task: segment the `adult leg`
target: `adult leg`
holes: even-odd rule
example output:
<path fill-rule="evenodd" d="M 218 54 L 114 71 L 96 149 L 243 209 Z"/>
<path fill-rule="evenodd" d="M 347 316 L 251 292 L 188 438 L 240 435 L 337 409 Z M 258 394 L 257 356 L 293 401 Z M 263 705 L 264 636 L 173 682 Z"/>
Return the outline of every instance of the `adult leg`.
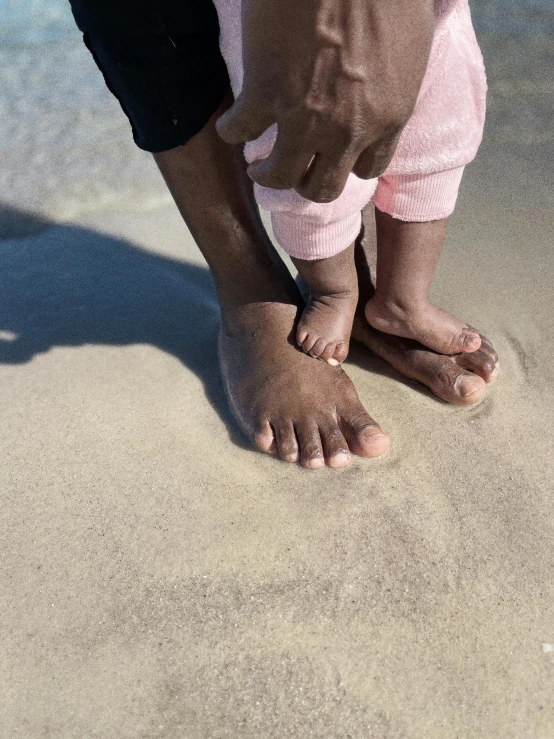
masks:
<path fill-rule="evenodd" d="M 212 116 L 203 130 L 184 145 L 155 155 L 156 161 L 184 218 L 207 261 L 214 278 L 222 313 L 222 327 L 219 344 L 222 373 L 233 412 L 243 429 L 261 451 L 280 455 L 286 461 L 300 461 L 307 468 L 348 465 L 351 452 L 367 457 L 378 456 L 388 448 L 389 438 L 365 411 L 350 380 L 342 370 L 309 358 L 295 346 L 296 322 L 303 305 L 293 280 L 274 252 L 260 220 L 242 155 L 221 141 L 215 130 L 215 122 L 225 109 L 225 105 Z"/>

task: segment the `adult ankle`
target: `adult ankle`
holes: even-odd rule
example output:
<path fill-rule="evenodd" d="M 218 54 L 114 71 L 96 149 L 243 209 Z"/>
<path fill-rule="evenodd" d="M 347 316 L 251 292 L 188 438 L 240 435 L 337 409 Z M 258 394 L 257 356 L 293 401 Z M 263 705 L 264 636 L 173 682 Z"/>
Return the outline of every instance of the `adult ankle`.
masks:
<path fill-rule="evenodd" d="M 245 300 L 240 303 L 231 305 L 227 304 L 221 307 L 222 324 L 226 333 L 230 336 L 242 335 L 256 331 L 274 316 L 287 314 L 292 317 L 296 314 L 300 314 L 301 307 L 285 294 L 281 293 L 270 300 Z"/>

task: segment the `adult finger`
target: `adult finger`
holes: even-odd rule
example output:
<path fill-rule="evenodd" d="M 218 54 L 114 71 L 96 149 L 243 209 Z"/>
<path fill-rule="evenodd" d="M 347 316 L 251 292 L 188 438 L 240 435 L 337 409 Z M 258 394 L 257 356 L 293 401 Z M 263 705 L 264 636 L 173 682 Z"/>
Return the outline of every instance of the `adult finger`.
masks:
<path fill-rule="evenodd" d="M 297 192 L 304 197 L 315 202 L 324 203 L 331 202 L 337 199 L 343 191 L 354 163 L 354 158 L 346 156 L 337 157 L 332 155 L 317 153 L 301 182 L 296 188 Z"/>
<path fill-rule="evenodd" d="M 302 180 L 315 154 L 315 147 L 311 146 L 306 135 L 300 135 L 291 127 L 280 124 L 275 144 L 270 154 L 267 158 L 252 163 L 248 168 L 248 175 L 257 183 L 265 187 L 276 189 L 291 189 L 296 187 Z"/>
<path fill-rule="evenodd" d="M 397 136 L 393 141 L 389 140 L 385 142 L 378 142 L 365 149 L 359 156 L 352 168 L 353 173 L 357 176 L 363 179 L 372 179 L 383 174 L 391 161 L 396 147 Z"/>
<path fill-rule="evenodd" d="M 275 122 L 275 118 L 268 112 L 260 109 L 252 109 L 245 101 L 242 93 L 233 104 L 216 122 L 216 128 L 221 138 L 229 144 L 238 144 L 257 139 L 261 134 Z"/>

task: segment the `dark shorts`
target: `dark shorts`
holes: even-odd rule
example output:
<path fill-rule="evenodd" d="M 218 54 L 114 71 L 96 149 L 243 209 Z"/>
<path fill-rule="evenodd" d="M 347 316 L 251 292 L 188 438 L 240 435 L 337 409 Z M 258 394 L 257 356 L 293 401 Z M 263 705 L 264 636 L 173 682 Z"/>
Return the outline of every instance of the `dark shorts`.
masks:
<path fill-rule="evenodd" d="M 164 151 L 184 144 L 201 130 L 222 102 L 229 88 L 229 79 L 224 61 L 219 50 L 219 28 L 217 16 L 212 0 L 70 0 L 75 19 L 110 91 L 117 97 L 131 124 L 135 142 L 142 149 L 152 152 Z"/>

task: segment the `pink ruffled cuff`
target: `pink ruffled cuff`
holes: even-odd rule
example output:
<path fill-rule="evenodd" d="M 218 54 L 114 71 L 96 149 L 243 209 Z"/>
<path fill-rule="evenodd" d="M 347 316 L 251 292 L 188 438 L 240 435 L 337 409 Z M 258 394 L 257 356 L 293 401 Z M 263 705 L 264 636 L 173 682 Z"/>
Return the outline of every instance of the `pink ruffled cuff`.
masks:
<path fill-rule="evenodd" d="M 361 213 L 359 210 L 339 220 L 326 223 L 310 219 L 307 215 L 294 213 L 290 215 L 281 211 L 271 213 L 273 231 L 277 241 L 291 257 L 306 260 L 313 260 L 331 257 L 341 252 L 353 243 L 361 230 Z"/>
<path fill-rule="evenodd" d="M 454 210 L 461 181 L 465 167 L 460 167 L 432 174 L 381 176 L 372 201 L 379 210 L 386 213 L 399 220 L 414 222 L 424 222 L 438 220 L 448 217 Z"/>

